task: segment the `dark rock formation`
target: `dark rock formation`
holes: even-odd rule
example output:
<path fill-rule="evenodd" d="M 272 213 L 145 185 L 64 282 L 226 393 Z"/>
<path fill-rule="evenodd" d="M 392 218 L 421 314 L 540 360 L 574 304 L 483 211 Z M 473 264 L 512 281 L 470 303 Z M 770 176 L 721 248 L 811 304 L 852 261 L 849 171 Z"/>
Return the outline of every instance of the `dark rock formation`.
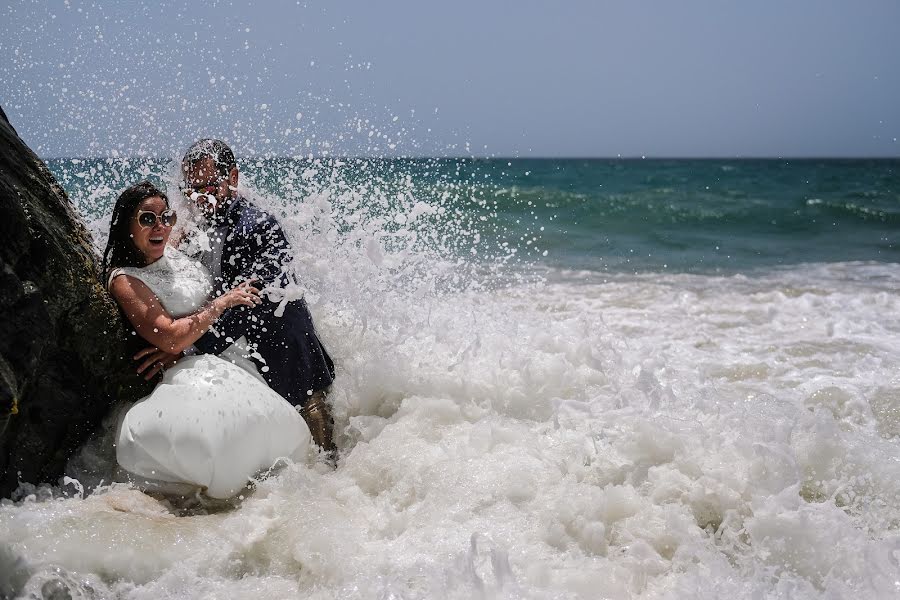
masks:
<path fill-rule="evenodd" d="M 6 428 L 0 435 L 0 497 L 8 497 L 20 483 L 57 483 L 69 454 L 87 439 L 117 395 L 136 396 L 144 392 L 133 372 L 123 321 L 116 306 L 96 278 L 97 260 L 89 235 L 64 192 L 42 161 L 23 143 L 0 108 L 0 429 Z"/>

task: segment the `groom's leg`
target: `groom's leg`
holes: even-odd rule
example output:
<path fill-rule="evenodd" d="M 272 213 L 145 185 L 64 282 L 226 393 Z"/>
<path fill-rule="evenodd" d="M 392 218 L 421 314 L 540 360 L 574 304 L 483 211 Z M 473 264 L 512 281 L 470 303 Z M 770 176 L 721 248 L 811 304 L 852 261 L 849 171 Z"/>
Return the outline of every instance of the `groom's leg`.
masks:
<path fill-rule="evenodd" d="M 336 447 L 333 440 L 333 433 L 334 425 L 329 406 L 326 399 L 327 390 L 321 390 L 314 393 L 299 411 L 308 425 L 313 439 L 318 446 L 325 450 L 331 459 L 336 459 Z"/>
<path fill-rule="evenodd" d="M 301 379 L 303 365 L 298 365 L 294 353 L 279 353 L 265 352 L 266 346 L 262 346 L 266 361 L 264 367 L 260 369 L 265 380 L 271 388 L 299 410 L 307 424 L 314 442 L 327 453 L 332 460 L 336 458 L 336 447 L 333 440 L 334 424 L 330 406 L 327 400 L 327 389 L 312 391 L 304 388 L 309 384 Z M 268 344 L 277 344 L 280 342 L 270 339 Z"/>
<path fill-rule="evenodd" d="M 266 364 L 260 370 L 263 377 L 272 389 L 298 408 L 308 425 L 314 441 L 334 459 L 336 452 L 333 436 L 334 425 L 326 395 L 332 380 L 332 365 L 316 335 L 311 316 L 302 301 L 295 301 L 288 304 L 282 316 L 265 319 L 258 319 L 256 331 L 265 333 L 253 341 Z"/>

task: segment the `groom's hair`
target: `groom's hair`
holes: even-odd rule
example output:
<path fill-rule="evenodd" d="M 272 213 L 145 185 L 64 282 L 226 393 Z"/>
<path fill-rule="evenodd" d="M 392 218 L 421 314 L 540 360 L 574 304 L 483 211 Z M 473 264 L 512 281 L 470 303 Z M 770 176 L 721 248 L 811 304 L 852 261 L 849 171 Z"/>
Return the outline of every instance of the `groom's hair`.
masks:
<path fill-rule="evenodd" d="M 233 152 L 225 142 L 217 139 L 202 139 L 192 144 L 184 156 L 182 162 L 182 168 L 186 170 L 191 165 L 206 158 L 212 159 L 215 164 L 220 176 L 227 177 L 236 166 L 236 161 Z"/>
<path fill-rule="evenodd" d="M 125 189 L 118 198 L 113 210 L 109 231 L 109 238 L 103 256 L 101 275 L 106 283 L 112 269 L 128 266 L 144 266 L 145 262 L 144 256 L 135 246 L 130 234 L 130 228 L 131 220 L 139 204 L 144 200 L 151 197 L 161 197 L 168 208 L 169 202 L 166 194 L 149 181 L 142 181 Z"/>

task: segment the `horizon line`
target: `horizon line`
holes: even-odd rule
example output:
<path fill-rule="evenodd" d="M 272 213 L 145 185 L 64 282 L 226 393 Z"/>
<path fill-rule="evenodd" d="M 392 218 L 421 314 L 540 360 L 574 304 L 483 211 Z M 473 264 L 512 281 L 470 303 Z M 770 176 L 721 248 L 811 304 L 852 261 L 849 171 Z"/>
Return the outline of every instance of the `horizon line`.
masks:
<path fill-rule="evenodd" d="M 331 159 L 342 160 L 495 160 L 499 161 L 506 160 L 574 161 L 578 160 L 595 161 L 701 161 L 766 161 L 789 160 L 809 161 L 816 160 L 838 161 L 843 160 L 882 160 L 887 161 L 900 160 L 900 154 L 896 155 L 820 155 L 742 156 L 647 156 L 640 155 L 618 156 L 590 156 L 586 155 L 550 156 L 506 156 L 460 155 L 443 156 L 437 155 L 418 155 L 414 156 L 334 155 L 297 156 L 283 155 L 237 155 L 236 160 L 272 160 L 276 159 L 313 160 Z M 174 157 L 129 155 L 125 156 L 58 156 L 48 157 L 38 156 L 42 161 L 57 160 L 130 160 L 134 159 L 167 161 L 180 159 Z"/>

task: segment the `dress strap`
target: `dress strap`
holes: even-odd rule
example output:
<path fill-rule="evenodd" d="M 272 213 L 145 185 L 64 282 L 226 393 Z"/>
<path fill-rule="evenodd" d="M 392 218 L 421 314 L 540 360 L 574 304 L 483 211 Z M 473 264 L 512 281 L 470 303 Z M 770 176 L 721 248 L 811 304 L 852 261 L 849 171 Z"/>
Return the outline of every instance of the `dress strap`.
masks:
<path fill-rule="evenodd" d="M 126 274 L 126 272 L 123 268 L 119 267 L 112 270 L 109 275 L 107 281 L 106 286 L 107 290 L 110 290 L 113 279 L 121 275 Z"/>

